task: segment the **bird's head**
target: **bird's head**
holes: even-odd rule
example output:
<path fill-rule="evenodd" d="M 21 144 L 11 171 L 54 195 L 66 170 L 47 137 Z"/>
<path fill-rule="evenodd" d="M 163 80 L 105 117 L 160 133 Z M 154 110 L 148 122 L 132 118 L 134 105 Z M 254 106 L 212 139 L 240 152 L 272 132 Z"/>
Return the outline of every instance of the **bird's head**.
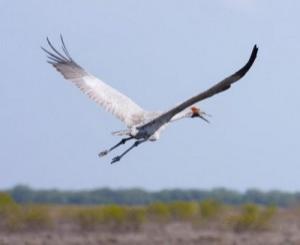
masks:
<path fill-rule="evenodd" d="M 200 118 L 206 122 L 209 123 L 209 119 L 208 121 L 204 116 L 210 116 L 209 114 L 205 113 L 206 112 L 200 110 L 200 108 L 198 108 L 194 106 L 190 108 L 191 112 L 191 118 Z"/>

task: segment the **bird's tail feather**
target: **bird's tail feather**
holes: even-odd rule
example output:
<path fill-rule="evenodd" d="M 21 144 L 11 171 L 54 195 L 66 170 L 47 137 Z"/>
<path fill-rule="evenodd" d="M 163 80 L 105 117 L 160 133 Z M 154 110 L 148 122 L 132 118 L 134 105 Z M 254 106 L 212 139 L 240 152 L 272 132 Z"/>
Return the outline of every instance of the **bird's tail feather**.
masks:
<path fill-rule="evenodd" d="M 117 136 L 125 136 L 126 134 L 126 136 L 130 135 L 130 131 L 128 130 L 119 130 L 121 131 L 116 131 L 112 132 L 112 135 Z"/>

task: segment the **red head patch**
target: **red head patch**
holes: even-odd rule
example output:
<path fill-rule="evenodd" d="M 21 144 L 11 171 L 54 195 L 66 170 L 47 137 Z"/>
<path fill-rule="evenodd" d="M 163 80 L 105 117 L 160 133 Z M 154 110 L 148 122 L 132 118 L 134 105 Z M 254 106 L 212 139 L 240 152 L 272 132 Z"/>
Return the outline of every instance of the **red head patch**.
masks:
<path fill-rule="evenodd" d="M 195 107 L 191 107 L 191 109 L 194 114 L 198 114 L 199 113 L 199 109 Z"/>

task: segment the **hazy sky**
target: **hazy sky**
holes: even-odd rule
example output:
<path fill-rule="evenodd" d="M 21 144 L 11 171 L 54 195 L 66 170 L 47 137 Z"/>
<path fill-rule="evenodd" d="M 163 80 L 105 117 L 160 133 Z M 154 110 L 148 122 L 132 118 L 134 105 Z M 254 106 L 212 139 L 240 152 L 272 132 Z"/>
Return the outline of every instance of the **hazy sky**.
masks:
<path fill-rule="evenodd" d="M 189 1 L 162 0 L 146 1 L 136 0 L 76 1 L 0 0 L 0 65 L 1 69 L 0 98 L 0 189 L 22 183 L 38 188 L 82 189 L 108 186 L 113 188 L 140 187 L 153 190 L 164 188 L 211 188 L 220 186 L 242 190 L 254 187 L 262 189 L 300 190 L 300 115 L 300 14 L 300 1 L 239 0 Z M 110 159 L 129 145 L 100 160 L 97 153 L 118 142 L 119 138 L 111 135 L 112 131 L 124 129 L 123 124 L 90 100 L 46 63 L 46 58 L 39 46 L 46 46 L 47 35 L 58 46 L 60 32 L 64 35 L 66 43 L 74 59 L 82 66 L 92 73 L 129 96 L 144 108 L 150 110 L 165 110 L 207 88 L 241 67 L 248 59 L 253 45 L 257 43 L 259 47 L 258 58 L 249 73 L 229 91 L 199 103 L 202 109 L 213 115 L 211 125 L 199 120 L 184 120 L 173 124 L 163 133 L 159 142 L 143 144 L 130 153 L 119 163 L 110 166 Z"/>

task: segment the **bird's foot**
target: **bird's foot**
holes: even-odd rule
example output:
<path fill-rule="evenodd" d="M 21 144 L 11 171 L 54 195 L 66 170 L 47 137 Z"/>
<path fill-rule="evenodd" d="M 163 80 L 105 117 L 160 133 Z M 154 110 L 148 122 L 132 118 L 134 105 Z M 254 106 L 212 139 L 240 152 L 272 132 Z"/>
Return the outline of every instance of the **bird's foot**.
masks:
<path fill-rule="evenodd" d="M 107 150 L 105 150 L 101 152 L 97 155 L 100 157 L 102 157 L 108 154 L 109 151 Z"/>
<path fill-rule="evenodd" d="M 112 165 L 114 163 L 120 161 L 121 157 L 119 156 L 117 156 L 113 158 L 111 162 Z"/>

